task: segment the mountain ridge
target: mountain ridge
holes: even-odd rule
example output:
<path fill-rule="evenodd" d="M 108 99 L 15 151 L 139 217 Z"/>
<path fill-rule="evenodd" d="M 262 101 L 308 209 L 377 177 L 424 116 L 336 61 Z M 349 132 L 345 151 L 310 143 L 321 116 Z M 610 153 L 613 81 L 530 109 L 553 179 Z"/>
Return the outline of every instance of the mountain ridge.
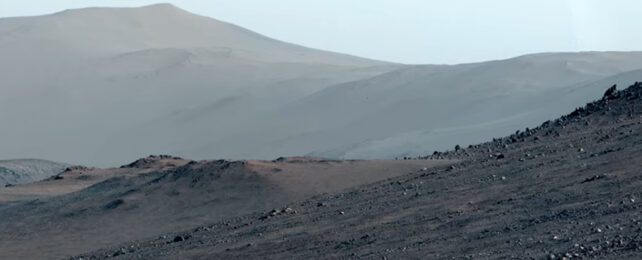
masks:
<path fill-rule="evenodd" d="M 101 259 L 114 257 L 118 259 L 166 257 L 209 258 L 258 258 L 268 256 L 277 258 L 304 257 L 341 258 L 439 258 L 526 259 L 613 258 L 636 259 L 642 254 L 642 241 L 640 237 L 640 177 L 638 172 L 642 155 L 641 139 L 642 83 L 636 82 L 627 88 L 619 91 L 604 86 L 598 100 L 590 102 L 560 117 L 546 121 L 533 128 L 523 128 L 513 134 L 465 147 L 458 146 L 420 158 L 406 158 L 402 161 L 418 161 L 439 158 L 450 158 L 459 160 L 450 166 L 419 169 L 402 175 L 370 184 L 358 186 L 336 193 L 310 197 L 270 211 L 260 211 L 221 221 L 206 222 L 199 226 L 134 241 L 126 241 L 114 246 L 75 256 Z"/>
<path fill-rule="evenodd" d="M 393 63 L 385 62 L 311 48 L 278 40 L 230 23 L 192 13 L 170 4 L 158 4 L 139 7 L 95 7 L 76 9 L 71 9 L 47 15 L 12 18 L 0 18 L 0 36 L 2 32 L 2 22 L 10 24 L 13 20 L 17 23 L 10 31 L 15 38 L 20 33 L 20 29 L 38 30 L 42 40 L 49 39 L 43 36 L 53 37 L 57 43 L 64 42 L 66 46 L 72 46 L 76 49 L 83 50 L 84 56 L 101 49 L 107 55 L 122 52 L 140 51 L 148 49 L 169 48 L 179 48 L 188 49 L 195 48 L 226 47 L 254 52 L 264 49 L 279 54 L 263 58 L 273 59 L 287 54 L 279 49 L 288 48 L 295 50 L 299 55 L 306 55 L 320 63 L 346 62 L 351 65 L 368 66 L 372 64 L 384 65 Z M 128 39 L 129 43 L 115 42 L 111 39 L 117 36 Z M 290 55 L 286 60 L 301 60 L 297 55 Z M 63 37 L 58 37 L 46 30 L 54 30 Z M 253 44 L 247 44 L 252 41 L 263 45 L 258 47 Z M 81 32 L 86 36 L 82 37 L 75 36 Z M 329 59 L 325 60 L 319 55 L 326 55 Z M 109 46 L 105 46 L 101 41 L 109 42 Z M 131 31 L 136 28 L 137 34 Z M 88 51 L 86 46 L 92 46 Z"/>
<path fill-rule="evenodd" d="M 53 162 L 51 161 L 39 159 L 11 159 L 9 160 L 0 160 L 0 187 L 11 185 L 25 184 L 40 181 L 60 173 L 65 169 L 70 166 L 69 164 Z"/>
<path fill-rule="evenodd" d="M 505 60 L 455 65 L 403 65 L 370 60 L 310 49 L 256 36 L 239 27 L 161 5 L 144 8 L 101 8 L 74 10 L 55 15 L 0 20 L 0 77 L 3 81 L 0 99 L 1 142 L 14 149 L 0 149 L 0 158 L 35 157 L 105 167 L 122 164 L 128 160 L 150 154 L 163 153 L 192 158 L 271 159 L 281 156 L 311 155 L 338 159 L 393 158 L 443 149 L 453 141 L 472 143 L 512 132 L 514 127 L 551 117 L 569 109 L 565 105 L 591 97 L 593 93 L 578 91 L 567 93 L 563 89 L 574 88 L 627 71 L 642 68 L 642 52 L 618 52 L 548 53 L 522 56 Z M 436 135 L 454 127 L 461 131 L 452 135 Z M 496 123 L 479 128 L 482 121 Z M 1 33 L 11 29 L 10 36 Z"/>
<path fill-rule="evenodd" d="M 7 134 L 2 142 L 19 149 L 0 150 L 0 158 L 33 156 L 63 161 L 67 159 L 82 164 L 106 166 L 122 163 L 125 158 L 96 161 L 96 159 L 111 157 L 97 151 L 104 138 L 118 138 L 119 132 L 149 120 L 196 108 L 212 108 L 216 104 L 225 104 L 229 107 L 242 107 L 237 117 L 254 117 L 271 106 L 303 96 L 329 85 L 363 78 L 396 69 L 400 65 L 312 49 L 272 39 L 238 26 L 162 5 L 143 8 L 93 8 L 67 11 L 45 16 L 0 19 L 0 75 L 6 84 L 0 85 L 0 120 L 7 123 L 1 127 Z M 165 150 L 149 143 L 136 149 L 136 156 L 157 153 Z M 207 116 L 219 118 L 224 122 L 236 120 L 217 108 Z M 33 144 L 39 151 L 38 155 L 24 145 L 37 139 L 41 141 Z M 216 130 L 215 138 L 220 138 L 222 130 Z M 56 140 L 47 138 L 54 135 L 61 137 Z M 69 157 L 60 154 L 74 154 Z"/>

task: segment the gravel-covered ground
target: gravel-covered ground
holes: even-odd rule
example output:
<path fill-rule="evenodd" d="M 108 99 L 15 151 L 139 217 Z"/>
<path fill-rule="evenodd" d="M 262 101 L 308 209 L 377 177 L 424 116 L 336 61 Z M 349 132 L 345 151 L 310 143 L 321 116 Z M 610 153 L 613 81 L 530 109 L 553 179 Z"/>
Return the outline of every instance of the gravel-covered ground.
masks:
<path fill-rule="evenodd" d="M 74 258 L 163 259 L 237 259 L 241 258 L 300 259 L 308 258 L 425 259 L 642 259 L 642 134 L 642 85 L 637 84 L 624 91 L 606 94 L 604 98 L 561 118 L 504 138 L 431 156 L 461 159 L 457 164 L 419 170 L 372 184 L 355 187 L 339 193 L 322 195 L 291 203 L 286 203 L 272 211 L 258 212 L 203 225 L 179 232 L 164 234 L 144 240 L 124 241 L 121 245 L 85 254 Z"/>

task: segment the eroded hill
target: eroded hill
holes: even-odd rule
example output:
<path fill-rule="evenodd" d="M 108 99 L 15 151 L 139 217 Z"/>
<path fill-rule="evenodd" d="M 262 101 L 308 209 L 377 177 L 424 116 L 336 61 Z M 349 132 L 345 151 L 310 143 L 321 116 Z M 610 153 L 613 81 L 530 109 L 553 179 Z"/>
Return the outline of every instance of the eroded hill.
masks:
<path fill-rule="evenodd" d="M 52 162 L 51 161 L 32 159 L 20 159 L 16 160 L 0 160 L 0 186 L 15 185 L 39 181 L 55 175 L 61 172 L 70 165 L 67 164 Z"/>
<path fill-rule="evenodd" d="M 273 211 L 258 212 L 240 217 L 206 223 L 200 226 L 147 239 L 125 242 L 118 246 L 86 254 L 82 258 L 155 259 L 191 258 L 195 259 L 268 258 L 372 258 L 395 259 L 401 258 L 464 259 L 569 259 L 573 258 L 618 259 L 638 259 L 642 254 L 642 216 L 641 212 L 642 178 L 639 173 L 642 163 L 642 85 L 637 83 L 623 91 L 608 91 L 603 98 L 556 120 L 546 122 L 536 128 L 519 131 L 512 135 L 481 144 L 436 154 L 432 157 L 459 158 L 459 162 L 452 165 L 432 168 L 426 171 L 416 171 L 372 184 L 357 187 L 338 193 L 312 197 L 295 203 L 287 203 Z"/>
<path fill-rule="evenodd" d="M 118 168 L 104 169 L 73 167 L 51 179 L 36 183 L 0 188 L 0 251 L 0 259 L 44 259 L 59 258 L 114 245 L 124 241 L 143 238 L 193 227 L 208 222 L 230 219 L 255 212 L 264 212 L 314 195 L 335 193 L 351 187 L 370 183 L 423 169 L 452 163 L 452 160 L 374 161 L 340 161 L 305 157 L 283 158 L 272 161 L 238 161 L 216 160 L 192 161 L 170 156 L 149 156 Z"/>

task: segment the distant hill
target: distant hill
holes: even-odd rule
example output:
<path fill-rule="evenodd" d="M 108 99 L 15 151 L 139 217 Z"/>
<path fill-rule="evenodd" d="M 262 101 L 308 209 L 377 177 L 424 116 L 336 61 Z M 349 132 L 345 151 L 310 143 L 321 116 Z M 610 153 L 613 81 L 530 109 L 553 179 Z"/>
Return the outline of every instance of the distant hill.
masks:
<path fill-rule="evenodd" d="M 165 151 L 176 145 L 170 142 L 181 136 L 189 137 L 177 149 L 189 148 L 202 141 L 222 138 L 254 120 L 265 111 L 335 84 L 366 78 L 396 69 L 400 65 L 307 48 L 275 40 L 228 23 L 190 13 L 169 4 L 159 4 L 137 8 L 90 8 L 65 11 L 49 15 L 0 19 L 0 87 L 0 128 L 1 158 L 40 157 L 63 161 L 71 160 L 90 165 L 111 166 L 123 163 L 131 158 Z M 147 126 L 170 121 L 185 125 L 193 125 L 208 133 L 190 133 L 174 127 L 167 129 L 172 134 L 147 132 Z M 113 150 L 114 141 L 128 142 L 139 138 L 135 149 Z"/>
<path fill-rule="evenodd" d="M 394 258 L 450 258 L 460 256 L 495 258 L 561 259 L 569 254 L 575 257 L 609 259 L 638 259 L 642 253 L 640 232 L 640 174 L 642 145 L 642 82 L 622 90 L 603 85 L 597 100 L 575 109 L 570 113 L 509 135 L 468 146 L 459 146 L 427 157 L 398 160 L 332 160 L 308 157 L 281 158 L 271 161 L 189 160 L 171 156 L 149 156 L 118 168 L 102 169 L 75 167 L 55 178 L 36 183 L 0 189 L 0 249 L 0 257 L 10 259 L 49 259 L 81 254 L 73 259 L 190 258 L 284 258 L 317 257 L 319 252 L 341 258 L 378 255 Z"/>
<path fill-rule="evenodd" d="M 284 158 L 273 161 L 237 161 L 215 160 L 192 161 L 174 157 L 155 156 L 143 158 L 118 168 L 102 169 L 75 167 L 63 173 L 57 178 L 31 184 L 0 189 L 0 253 L 0 259 L 58 259 L 137 238 L 146 238 L 161 233 L 190 228 L 208 221 L 225 219 L 252 212 L 284 207 L 292 201 L 323 193 L 340 191 L 350 187 L 374 182 L 424 168 L 449 164 L 449 160 L 435 161 L 422 160 L 354 161 L 339 161 L 311 158 Z"/>
<path fill-rule="evenodd" d="M 196 156 L 215 147 L 225 147 L 225 152 L 219 156 L 230 155 L 240 158 L 257 156 L 264 157 L 280 154 L 287 156 L 306 155 L 330 158 L 363 159 L 389 158 L 430 154 L 434 151 L 450 148 L 455 143 L 466 145 L 509 134 L 517 130 L 560 115 L 601 94 L 605 85 L 617 84 L 627 86 L 642 78 L 642 52 L 587 52 L 583 53 L 547 53 L 522 56 L 504 60 L 448 66 L 412 66 L 366 79 L 332 86 L 288 104 L 266 117 L 271 119 L 258 129 L 252 128 L 236 133 L 216 142 L 208 143 L 189 155 Z"/>
<path fill-rule="evenodd" d="M 598 100 L 576 109 L 571 113 L 493 140 L 435 154 L 435 157 L 458 158 L 455 164 L 414 170 L 379 182 L 358 186 L 336 193 L 324 194 L 290 203 L 271 211 L 259 211 L 219 221 L 204 222 L 199 226 L 156 235 L 143 240 L 127 240 L 100 250 L 79 255 L 74 258 L 91 259 L 114 255 L 114 259 L 195 258 L 253 259 L 258 258 L 289 259 L 321 258 L 328 259 L 557 259 L 641 259 L 642 249 L 640 202 L 642 183 L 639 170 L 642 165 L 642 83 L 638 83 L 624 90 L 614 91 L 604 85 Z M 399 161 L 432 161 L 415 159 Z M 364 165 L 375 161 L 363 161 Z"/>
<path fill-rule="evenodd" d="M 171 154 L 188 158 L 271 159 L 281 156 L 305 155 L 334 158 L 392 158 L 398 156 L 415 156 L 450 147 L 452 143 L 468 144 L 513 132 L 517 128 L 557 116 L 595 96 L 591 86 L 605 79 L 642 68 L 642 52 L 600 52 L 531 54 L 510 59 L 458 65 L 401 65 L 308 48 L 276 40 L 228 23 L 190 13 L 167 3 L 136 8 L 89 8 L 65 11 L 49 15 L 0 19 L 0 123 L 0 158 L 45 158 L 103 167 L 112 167 L 149 154 Z"/>
<path fill-rule="evenodd" d="M 0 160 L 0 187 L 4 187 L 6 185 L 12 185 L 29 183 L 39 181 L 60 173 L 69 166 L 68 164 L 52 162 L 50 161 L 34 159 L 19 159 L 15 160 Z"/>

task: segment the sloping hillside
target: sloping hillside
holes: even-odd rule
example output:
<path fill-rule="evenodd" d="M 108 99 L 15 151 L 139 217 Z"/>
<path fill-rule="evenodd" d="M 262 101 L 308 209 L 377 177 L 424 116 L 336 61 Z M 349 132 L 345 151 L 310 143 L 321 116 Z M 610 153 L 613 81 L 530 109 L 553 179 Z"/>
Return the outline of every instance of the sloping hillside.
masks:
<path fill-rule="evenodd" d="M 43 16 L 0 19 L 0 76 L 3 80 L 0 98 L 1 143 L 0 158 L 38 157 L 98 166 L 113 166 L 147 154 L 190 148 L 202 140 L 223 138 L 232 129 L 242 129 L 247 122 L 261 117 L 265 111 L 328 86 L 369 77 L 396 69 L 399 65 L 317 50 L 278 41 L 221 21 L 192 14 L 171 5 L 162 4 L 136 8 L 91 8 L 67 11 Z M 179 127 L 170 127 L 164 132 L 153 134 L 159 125 L 166 122 L 179 125 L 190 124 L 209 133 L 192 133 Z M 118 142 L 117 146 L 137 142 L 133 148 L 118 151 L 112 144 Z M 182 145 L 175 146 L 170 140 L 182 139 Z"/>
<path fill-rule="evenodd" d="M 305 155 L 336 158 L 391 158 L 399 156 L 411 156 L 448 147 L 454 142 L 465 144 L 478 142 L 490 137 L 508 134 L 515 128 L 559 115 L 596 94 L 589 87 L 607 78 L 642 68 L 642 54 L 638 52 L 549 53 L 528 55 L 505 60 L 447 66 L 443 65 L 400 65 L 307 48 L 279 41 L 228 23 L 190 13 L 170 5 L 163 4 L 136 8 L 90 8 L 65 11 L 49 15 L 0 19 L 0 92 L 0 144 L 0 158 L 44 158 L 78 164 L 111 167 L 148 154 L 165 153 L 191 158 L 272 159 L 281 156 Z"/>
<path fill-rule="evenodd" d="M 225 155 L 241 157 L 308 154 L 312 156 L 366 159 L 414 156 L 448 148 L 454 143 L 465 145 L 480 142 L 489 138 L 506 135 L 517 129 L 559 116 L 600 94 L 604 84 L 631 85 L 641 74 L 642 52 L 589 52 L 585 53 L 557 53 L 529 55 L 506 60 L 450 66 L 416 66 L 405 68 L 367 79 L 347 83 L 327 88 L 283 107 L 266 118 L 271 120 L 258 127 L 249 128 L 218 142 L 208 143 L 192 153 L 193 157 L 215 147 L 226 147 Z"/>
<path fill-rule="evenodd" d="M 135 239 L 141 239 L 161 233 L 190 228 L 205 222 L 224 220 L 254 212 L 262 212 L 282 207 L 290 202 L 321 194 L 338 192 L 351 187 L 371 183 L 417 170 L 452 163 L 448 160 L 432 161 L 338 161 L 302 157 L 281 159 L 273 161 L 227 161 L 223 160 L 191 161 L 169 156 L 155 156 L 143 158 L 120 168 L 98 169 L 82 167 L 71 168 L 54 179 L 27 185 L 0 188 L 0 251 L 0 259 L 42 259 L 61 258 Z"/>
<path fill-rule="evenodd" d="M 12 185 L 29 183 L 39 181 L 53 176 L 61 172 L 70 165 L 67 164 L 59 163 L 43 160 L 29 159 L 21 159 L 19 160 L 0 160 L 0 186 Z"/>
<path fill-rule="evenodd" d="M 338 193 L 315 197 L 289 204 L 291 213 L 265 218 L 261 212 L 219 222 L 214 221 L 197 228 L 136 241 L 123 241 L 121 245 L 87 254 L 81 257 L 126 259 L 135 258 L 261 258 L 372 258 L 395 259 L 403 258 L 532 259 L 639 259 L 642 254 L 641 178 L 639 171 L 642 164 L 642 84 L 637 83 L 623 91 L 608 90 L 600 100 L 582 107 L 565 116 L 493 141 L 434 154 L 433 157 L 458 158 L 462 161 L 453 165 L 419 171 Z"/>

